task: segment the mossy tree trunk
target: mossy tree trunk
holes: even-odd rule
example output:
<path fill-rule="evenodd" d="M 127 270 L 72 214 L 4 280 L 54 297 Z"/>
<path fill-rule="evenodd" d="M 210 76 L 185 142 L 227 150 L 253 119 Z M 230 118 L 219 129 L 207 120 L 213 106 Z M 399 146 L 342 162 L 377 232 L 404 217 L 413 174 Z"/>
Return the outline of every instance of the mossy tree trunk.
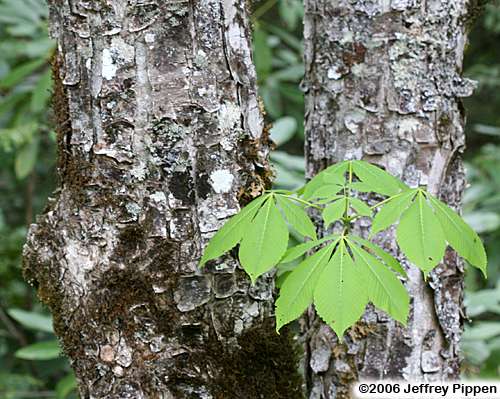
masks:
<path fill-rule="evenodd" d="M 306 92 L 307 101 L 306 142 L 307 170 L 310 177 L 332 163 L 345 159 L 363 159 L 378 164 L 411 186 L 428 185 L 429 190 L 456 208 L 460 207 L 464 178 L 460 155 L 464 148 L 464 117 L 460 99 L 472 93 L 474 84 L 461 76 L 463 54 L 466 41 L 466 24 L 469 18 L 469 2 L 465 0 L 375 0 L 363 1 L 341 0 L 306 0 L 305 30 Z M 412 297 L 412 308 L 408 327 L 404 328 L 380 312 L 369 308 L 360 324 L 353 328 L 341 346 L 330 329 L 319 321 L 312 310 L 303 318 L 307 353 L 307 380 L 310 398 L 349 398 L 349 385 L 356 379 L 377 378 L 436 379 L 459 377 L 459 343 L 463 321 L 462 302 L 463 280 L 463 265 L 454 252 L 447 251 L 445 258 L 426 283 L 417 268 L 405 261 L 397 251 L 393 230 L 377 235 L 378 243 L 400 257 L 410 276 L 405 283 Z M 368 226 L 359 223 L 357 229 L 366 235 Z"/>
<path fill-rule="evenodd" d="M 58 52 L 54 60 L 54 110 L 57 121 L 60 186 L 43 215 L 31 226 L 24 252 L 26 278 L 38 288 L 39 296 L 53 311 L 55 329 L 76 373 L 82 398 L 301 398 L 292 340 L 286 335 L 276 336 L 271 315 L 273 288 L 272 277 L 262 278 L 253 288 L 232 256 L 210 264 L 202 271 L 197 267 L 204 245 L 225 220 L 268 186 L 268 144 L 257 97 L 255 71 L 252 64 L 249 26 L 244 0 L 135 1 L 119 0 L 49 0 L 51 34 L 57 40 Z"/>

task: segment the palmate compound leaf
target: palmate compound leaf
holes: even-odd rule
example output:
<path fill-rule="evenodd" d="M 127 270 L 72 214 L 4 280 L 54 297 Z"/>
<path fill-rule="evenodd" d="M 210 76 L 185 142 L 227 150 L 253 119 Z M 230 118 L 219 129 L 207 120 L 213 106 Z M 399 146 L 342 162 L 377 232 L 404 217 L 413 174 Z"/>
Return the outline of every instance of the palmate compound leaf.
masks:
<path fill-rule="evenodd" d="M 259 276 L 265 273 L 278 263 L 287 249 L 289 234 L 287 225 L 275 203 L 273 194 L 270 200 L 266 201 L 259 210 L 253 221 L 249 224 L 240 244 L 239 253 L 239 259 L 243 268 L 254 283 Z"/>
<path fill-rule="evenodd" d="M 379 258 L 388 266 L 394 271 L 398 273 L 402 276 L 406 278 L 408 277 L 406 272 L 398 261 L 393 256 L 386 252 L 379 246 L 367 240 L 355 235 L 350 235 L 349 239 L 361 245 L 370 251 L 374 254 Z"/>
<path fill-rule="evenodd" d="M 382 263 L 376 258 L 351 241 L 349 241 L 349 246 L 354 256 L 354 263 L 357 267 L 358 273 L 363 275 L 365 283 L 365 289 L 371 302 L 378 308 L 383 310 L 388 313 L 391 317 L 405 325 L 406 325 L 409 311 L 409 296 L 405 288 L 399 279 Z"/>
<path fill-rule="evenodd" d="M 246 206 L 237 214 L 231 217 L 218 231 L 210 240 L 205 250 L 200 262 L 200 266 L 205 265 L 210 260 L 217 258 L 237 245 L 241 240 L 257 212 L 265 201 L 269 199 L 270 195 L 264 195 L 255 199 Z"/>
<path fill-rule="evenodd" d="M 288 197 L 281 195 L 276 195 L 276 199 L 278 204 L 283 211 L 287 220 L 290 225 L 302 235 L 313 239 L 317 239 L 316 230 L 314 225 L 302 206 L 297 205 L 293 200 Z"/>
<path fill-rule="evenodd" d="M 412 189 L 396 195 L 385 204 L 376 215 L 373 220 L 370 235 L 372 236 L 379 232 L 384 230 L 398 221 L 402 214 L 410 205 L 418 189 Z"/>
<path fill-rule="evenodd" d="M 326 206 L 322 212 L 322 216 L 325 223 L 325 227 L 328 227 L 332 223 L 342 218 L 346 209 L 348 202 L 348 198 L 342 196 L 342 198 Z"/>
<path fill-rule="evenodd" d="M 326 185 L 331 186 L 330 190 L 334 190 L 336 186 L 345 184 L 345 174 L 348 168 L 348 161 L 343 161 L 327 168 L 319 173 L 312 179 L 303 187 L 302 197 L 307 200 L 311 199 L 315 195 L 317 190 Z"/>
<path fill-rule="evenodd" d="M 445 238 L 455 251 L 472 265 L 480 269 L 487 278 L 487 256 L 483 245 L 477 233 L 455 212 L 444 203 L 432 196 L 428 195 L 431 204 L 434 209 L 437 218 L 443 230 Z"/>
<path fill-rule="evenodd" d="M 277 332 L 284 325 L 298 318 L 313 301 L 313 294 L 316 283 L 322 270 L 328 262 L 335 247 L 339 239 L 337 239 L 311 256 L 307 258 L 294 269 L 285 279 L 280 289 L 280 295 L 276 302 L 276 316 Z"/>
<path fill-rule="evenodd" d="M 362 315 L 368 302 L 368 296 L 366 288 L 367 283 L 363 275 L 355 265 L 347 250 L 344 240 L 342 238 L 335 253 L 319 275 L 313 295 L 314 306 L 318 314 L 335 332 L 341 341 L 345 331 L 355 323 Z"/>
<path fill-rule="evenodd" d="M 406 190 L 409 188 L 402 182 L 382 169 L 365 161 L 351 161 L 353 170 L 356 175 L 365 185 L 370 187 L 373 192 L 391 196 L 398 194 L 402 190 Z"/>
<path fill-rule="evenodd" d="M 397 241 L 401 249 L 409 260 L 422 270 L 426 276 L 443 258 L 446 247 L 445 237 L 441 226 L 432 209 L 428 204 L 422 191 L 419 191 L 414 202 L 402 215 L 397 230 Z"/>

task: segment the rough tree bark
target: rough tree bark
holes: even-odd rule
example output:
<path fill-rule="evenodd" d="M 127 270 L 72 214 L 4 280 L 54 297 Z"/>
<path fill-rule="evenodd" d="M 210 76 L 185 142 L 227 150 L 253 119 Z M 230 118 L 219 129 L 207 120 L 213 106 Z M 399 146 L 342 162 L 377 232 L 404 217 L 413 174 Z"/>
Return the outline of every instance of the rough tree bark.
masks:
<path fill-rule="evenodd" d="M 82 398 L 292 398 L 301 396 L 292 340 L 287 334 L 276 336 L 272 319 L 272 277 L 262 278 L 254 288 L 231 256 L 211 264 L 202 272 L 196 266 L 208 238 L 247 201 L 256 196 L 269 184 L 268 143 L 256 92 L 256 79 L 251 57 L 250 35 L 245 2 L 237 0 L 183 0 L 179 1 L 103 0 L 49 0 L 51 36 L 58 40 L 58 52 L 54 60 L 54 106 L 58 132 L 60 188 L 42 216 L 31 226 L 24 252 L 26 278 L 38 287 L 39 296 L 53 311 L 55 329 L 76 373 Z"/>
<path fill-rule="evenodd" d="M 460 98 L 472 94 L 474 83 L 461 77 L 462 63 L 471 3 L 466 0 L 449 1 L 445 0 L 306 0 L 305 30 L 306 94 L 307 100 L 306 143 L 307 169 L 309 177 L 332 163 L 345 159 L 364 159 L 375 163 L 401 178 L 411 186 L 428 185 L 429 190 L 453 206 L 459 208 L 464 185 L 464 178 L 460 155 L 464 147 L 464 118 Z M 361 322 L 351 330 L 344 345 L 340 345 L 330 329 L 321 323 L 311 310 L 307 313 L 304 323 L 307 358 L 307 380 L 310 398 L 349 398 L 349 384 L 358 378 L 397 378 L 430 380 L 459 377 L 459 343 L 463 318 L 462 308 L 463 264 L 453 251 L 447 251 L 444 262 L 433 272 L 428 284 L 423 281 L 421 273 L 413 266 L 403 261 L 410 275 L 405 284 L 412 296 L 412 308 L 408 328 L 403 328 L 380 312 L 369 309 Z M 394 241 L 394 229 L 378 236 L 379 243 L 399 256 Z M 359 223 L 357 228 L 366 234 L 367 226 Z"/>

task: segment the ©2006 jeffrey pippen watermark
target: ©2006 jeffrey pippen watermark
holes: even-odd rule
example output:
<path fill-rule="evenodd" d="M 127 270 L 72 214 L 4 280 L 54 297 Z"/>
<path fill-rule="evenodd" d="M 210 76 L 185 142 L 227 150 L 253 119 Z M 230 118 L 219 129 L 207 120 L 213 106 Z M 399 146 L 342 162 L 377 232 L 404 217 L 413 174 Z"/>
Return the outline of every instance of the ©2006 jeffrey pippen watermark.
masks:
<path fill-rule="evenodd" d="M 496 381 L 473 381 L 435 382 L 387 381 L 365 381 L 357 383 L 352 389 L 353 397 L 359 399 L 421 399 L 423 396 L 426 399 L 500 399 L 500 382 Z"/>

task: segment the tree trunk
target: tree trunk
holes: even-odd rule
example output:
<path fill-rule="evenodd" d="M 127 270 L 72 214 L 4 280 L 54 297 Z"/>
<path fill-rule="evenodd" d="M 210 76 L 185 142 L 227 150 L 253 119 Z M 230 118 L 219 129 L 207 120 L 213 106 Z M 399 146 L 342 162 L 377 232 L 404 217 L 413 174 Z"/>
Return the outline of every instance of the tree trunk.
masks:
<path fill-rule="evenodd" d="M 307 172 L 310 177 L 330 164 L 346 159 L 364 159 L 377 164 L 404 180 L 409 186 L 428 185 L 429 191 L 455 207 L 459 208 L 464 185 L 464 176 L 460 155 L 464 148 L 464 117 L 460 98 L 472 94 L 474 83 L 461 77 L 463 55 L 466 42 L 466 27 L 469 17 L 468 1 L 428 0 L 306 0 L 305 31 L 306 93 L 307 101 L 306 142 Z M 304 320 L 307 360 L 307 380 L 310 398 L 349 398 L 349 385 L 357 379 L 400 378 L 418 380 L 454 379 L 459 376 L 459 343 L 463 320 L 462 296 L 463 288 L 463 262 L 449 249 L 444 261 L 432 274 L 428 283 L 424 282 L 421 273 L 398 253 L 394 240 L 394 229 L 377 235 L 379 243 L 399 257 L 408 271 L 409 277 L 405 284 L 412 298 L 412 307 L 408 327 L 404 328 L 381 312 L 369 308 L 360 323 L 351 330 L 344 345 L 340 345 L 330 329 L 319 321 L 313 311 L 309 311 Z M 358 224 L 357 229 L 366 235 L 368 226 Z"/>
<path fill-rule="evenodd" d="M 208 238 L 245 203 L 262 192 L 269 184 L 268 141 L 257 97 L 255 71 L 252 63 L 249 26 L 244 1 L 232 0 L 137 1 L 115 0 L 49 0 L 51 33 L 59 45 L 54 61 L 54 108 L 57 124 L 61 186 L 45 212 L 31 228 L 24 252 L 26 278 L 38 287 L 39 296 L 53 311 L 55 329 L 76 373 L 82 398 L 301 398 L 294 343 L 287 334 L 276 336 L 272 316 L 272 277 L 261 278 L 254 288 L 231 256 L 199 270 L 197 265 Z"/>

